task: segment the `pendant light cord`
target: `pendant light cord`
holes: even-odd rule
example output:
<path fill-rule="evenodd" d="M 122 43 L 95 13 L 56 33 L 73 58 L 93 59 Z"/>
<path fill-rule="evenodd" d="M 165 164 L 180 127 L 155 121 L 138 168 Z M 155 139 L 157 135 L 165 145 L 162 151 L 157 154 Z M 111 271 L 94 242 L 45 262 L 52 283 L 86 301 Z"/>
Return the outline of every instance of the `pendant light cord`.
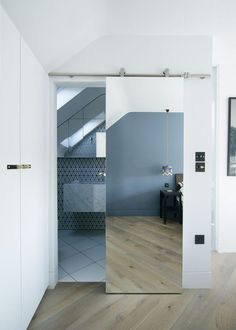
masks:
<path fill-rule="evenodd" d="M 169 163 L 169 155 L 168 153 L 169 149 L 168 151 L 169 147 L 169 117 L 168 119 L 169 115 L 168 117 L 169 111 L 169 109 L 166 109 L 166 153 L 167 163 L 166 165 L 170 164 Z"/>

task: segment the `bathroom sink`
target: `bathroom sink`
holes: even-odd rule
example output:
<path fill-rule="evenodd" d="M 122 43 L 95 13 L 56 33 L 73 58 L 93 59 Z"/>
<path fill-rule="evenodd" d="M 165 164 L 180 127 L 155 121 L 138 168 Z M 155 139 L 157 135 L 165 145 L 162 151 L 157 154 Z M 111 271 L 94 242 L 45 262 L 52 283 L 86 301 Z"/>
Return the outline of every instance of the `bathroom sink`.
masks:
<path fill-rule="evenodd" d="M 82 183 L 78 181 L 71 182 L 73 183 L 64 184 L 63 189 L 63 206 L 64 212 L 105 212 L 106 208 L 106 185 L 103 183 L 89 184 L 91 183 Z"/>

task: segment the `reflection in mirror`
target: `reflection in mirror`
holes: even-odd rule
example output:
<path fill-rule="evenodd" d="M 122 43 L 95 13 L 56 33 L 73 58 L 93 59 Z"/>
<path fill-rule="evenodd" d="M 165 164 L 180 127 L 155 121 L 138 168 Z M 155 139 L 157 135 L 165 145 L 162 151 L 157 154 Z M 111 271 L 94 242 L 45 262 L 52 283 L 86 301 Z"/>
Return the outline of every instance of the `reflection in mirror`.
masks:
<path fill-rule="evenodd" d="M 157 111 L 160 99 L 157 94 L 159 81 L 150 79 L 148 84 L 141 78 L 135 78 L 135 84 L 130 83 L 132 87 L 132 96 L 127 87 L 130 81 L 124 78 L 119 87 L 112 89 L 112 83 L 107 84 L 107 118 L 109 118 L 109 112 L 122 109 L 121 114 L 112 117 L 112 124 L 107 126 L 107 151 L 106 166 L 107 170 L 106 183 L 107 194 L 106 231 L 106 293 L 180 293 L 182 285 L 182 226 L 183 192 L 183 112 L 169 112 L 167 126 L 167 116 L 165 110 Z M 162 168 L 167 165 L 171 166 L 173 170 L 173 175 L 162 176 Z M 135 105 L 137 94 L 139 99 L 136 109 L 142 104 L 143 111 L 139 110 L 135 113 L 135 107 L 130 107 L 130 104 Z M 166 93 L 169 99 L 174 99 L 171 88 L 167 88 Z M 115 107 L 111 102 L 115 98 Z M 148 97 L 144 96 L 146 89 Z M 140 83 L 140 90 L 136 87 Z M 113 99 L 113 90 L 116 95 Z M 145 112 L 145 104 L 147 104 L 147 109 Z M 122 95 L 126 96 L 123 101 Z M 152 113 L 148 111 L 154 109 Z"/>
<path fill-rule="evenodd" d="M 105 89 L 103 88 L 88 87 L 83 89 L 79 88 L 77 94 L 73 88 L 74 93 L 72 93 L 69 88 L 68 97 L 63 99 L 58 97 L 60 101 L 58 103 L 60 107 L 57 111 L 57 142 L 58 156 L 69 158 L 92 158 L 96 157 L 96 149 L 98 148 L 96 138 L 96 133 L 105 133 Z M 62 92 L 61 88 L 58 92 L 59 96 Z"/>
<path fill-rule="evenodd" d="M 182 257 L 182 196 L 174 191 L 165 191 L 164 187 L 167 182 L 170 190 L 176 190 L 175 176 L 162 176 L 162 166 L 166 160 L 166 146 L 165 113 L 129 113 L 107 131 L 107 216 L 106 220 L 107 242 L 107 292 L 146 293 L 156 292 L 161 293 L 178 293 L 181 289 Z M 174 173 L 183 173 L 183 113 L 178 113 L 169 114 L 169 157 Z M 162 191 L 164 196 L 159 196 Z"/>
<path fill-rule="evenodd" d="M 228 176 L 236 176 L 236 98 L 229 98 L 229 115 L 228 134 Z"/>
<path fill-rule="evenodd" d="M 57 149 L 58 153 L 57 166 L 57 175 L 58 237 L 58 258 L 59 270 L 58 275 L 59 281 L 77 282 L 100 282 L 105 280 L 105 269 L 104 265 L 105 253 L 105 213 L 106 209 L 105 160 L 105 88 L 98 87 L 74 88 L 60 86 L 57 92 L 58 109 L 57 114 Z"/>

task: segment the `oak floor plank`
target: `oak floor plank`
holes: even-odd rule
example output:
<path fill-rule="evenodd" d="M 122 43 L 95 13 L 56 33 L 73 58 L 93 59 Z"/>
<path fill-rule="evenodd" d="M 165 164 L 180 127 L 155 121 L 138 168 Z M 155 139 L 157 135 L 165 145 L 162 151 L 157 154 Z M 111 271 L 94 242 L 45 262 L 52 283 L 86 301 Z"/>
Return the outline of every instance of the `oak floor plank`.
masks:
<path fill-rule="evenodd" d="M 181 293 L 182 281 L 182 226 L 178 223 L 168 221 L 168 225 L 163 225 L 163 220 L 158 217 L 130 216 L 123 216 L 121 217 L 107 217 L 106 222 L 106 292 L 111 293 Z"/>
<path fill-rule="evenodd" d="M 106 330 L 110 329 L 119 330 L 219 330 L 236 330 L 236 254 L 223 254 L 213 253 L 212 263 L 213 279 L 213 285 L 212 289 L 206 290 L 183 290 L 183 294 L 145 294 L 105 294 L 105 288 L 103 284 L 95 283 L 59 283 L 55 290 L 48 290 L 43 299 L 29 327 L 30 330 L 59 330 Z"/>

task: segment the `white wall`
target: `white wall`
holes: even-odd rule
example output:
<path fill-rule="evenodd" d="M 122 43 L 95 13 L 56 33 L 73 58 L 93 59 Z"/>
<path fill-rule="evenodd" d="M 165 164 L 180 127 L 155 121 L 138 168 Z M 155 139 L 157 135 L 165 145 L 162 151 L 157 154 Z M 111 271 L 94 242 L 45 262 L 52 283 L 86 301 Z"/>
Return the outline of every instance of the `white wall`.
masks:
<path fill-rule="evenodd" d="M 236 97 L 236 62 L 234 66 L 227 64 L 220 64 L 218 68 L 218 96 L 217 105 L 218 103 L 217 112 L 217 139 L 216 143 L 217 147 L 217 156 L 216 160 L 217 166 L 217 241 L 216 247 L 219 252 L 236 252 L 236 241 L 235 237 L 236 227 L 236 177 L 227 176 L 227 154 L 228 132 L 228 97 L 232 96 Z"/>
<path fill-rule="evenodd" d="M 179 72 L 190 71 L 193 73 L 201 73 L 210 69 L 212 60 L 211 56 L 205 56 L 205 50 L 209 49 L 210 37 L 190 36 L 120 36 L 115 35 L 105 37 L 98 39 L 85 48 L 75 56 L 68 62 L 56 70 L 58 72 L 95 72 L 99 73 L 104 72 L 119 72 L 120 68 L 124 67 L 127 73 L 139 72 L 140 73 L 161 73 L 167 66 L 171 71 Z"/>
<path fill-rule="evenodd" d="M 96 157 L 106 157 L 106 133 L 104 132 L 97 132 L 96 135 Z"/>
<path fill-rule="evenodd" d="M 236 191 L 236 177 L 227 176 L 227 155 L 228 133 L 228 97 L 236 97 L 236 44 L 234 36 L 227 35 L 214 38 L 214 64 L 217 68 L 216 115 L 216 163 L 217 167 L 216 180 L 216 229 L 216 249 L 220 252 L 236 252 L 236 242 L 235 238 L 236 224 L 236 205 L 235 201 Z"/>
<path fill-rule="evenodd" d="M 184 84 L 184 78 L 153 78 L 144 77 L 140 79 L 131 77 L 107 77 L 106 96 L 106 104 L 107 108 L 106 115 L 106 128 L 108 128 L 129 112 L 164 112 L 167 108 L 172 112 L 183 112 Z"/>
<path fill-rule="evenodd" d="M 48 108 L 49 80 L 48 76 L 24 40 L 21 37 L 21 52 L 20 111 L 20 140 L 21 164 L 31 164 L 31 170 L 21 170 L 21 265 L 22 317 L 23 329 L 27 327 L 39 304 L 49 283 L 49 258 L 48 225 L 49 220 L 48 213 L 48 208 L 49 154 L 48 140 L 49 138 L 49 115 Z"/>
<path fill-rule="evenodd" d="M 236 46 L 235 37 L 229 34 L 227 35 L 219 35 L 213 38 L 213 64 L 216 68 L 216 204 L 216 250 L 220 252 L 236 252 L 236 241 L 234 235 L 236 229 L 236 225 L 234 220 L 236 217 L 236 206 L 234 197 L 236 188 L 236 181 L 235 177 L 227 177 L 227 154 L 228 132 L 228 98 L 231 96 L 236 96 Z"/>
<path fill-rule="evenodd" d="M 21 242 L 20 235 L 20 220 L 19 216 L 20 210 L 20 191 L 19 187 L 20 179 L 20 171 L 7 171 L 7 164 L 18 164 L 20 160 L 19 132 L 20 106 L 20 39 L 20 34 L 11 22 L 0 6 L 0 113 L 1 117 L 0 124 L 0 139 L 1 143 L 0 164 L 0 180 L 1 184 L 0 195 L 0 220 L 1 224 L 0 257 L 1 268 L 0 277 L 0 290 L 1 294 L 0 307 L 0 329 L 19 329 L 19 325 L 21 321 L 20 305 L 21 301 L 20 295 L 21 291 L 21 282 L 20 273 L 21 269 L 20 258 L 20 246 Z M 8 128 L 7 123 L 12 123 Z M 8 34 L 8 38 L 4 37 Z"/>
<path fill-rule="evenodd" d="M 211 139 L 212 119 L 212 83 L 211 79 L 201 80 L 185 80 L 184 115 L 184 200 L 183 235 L 184 239 L 183 248 L 184 253 L 183 264 L 183 283 L 186 288 L 210 287 L 211 283 L 211 208 L 212 164 L 212 143 Z M 194 172 L 195 156 L 195 151 L 204 151 L 206 154 L 206 173 L 198 173 Z M 194 245 L 194 234 L 205 234 L 205 245 Z"/>
<path fill-rule="evenodd" d="M 0 6 L 0 109 L 1 113 L 0 130 L 1 151 L 0 156 L 0 180 L 1 184 L 0 201 L 1 238 L 0 243 L 0 261 L 2 268 L 0 275 L 0 326 L 1 330 L 22 330 L 26 329 L 49 283 L 48 240 L 48 185 L 49 159 L 48 138 L 49 124 L 48 101 L 48 76 L 25 42 L 18 31 Z M 23 164 L 31 164 L 31 169 L 7 169 L 8 164 L 18 165 Z"/>
<path fill-rule="evenodd" d="M 210 228 L 211 218 L 211 145 L 210 133 L 212 125 L 211 114 L 212 105 L 211 86 L 211 79 L 201 80 L 189 79 L 184 81 L 185 94 L 184 101 L 185 123 L 184 169 L 185 173 L 185 189 L 186 195 L 184 209 L 184 240 L 183 263 L 183 287 L 211 287 L 211 268 L 210 264 L 211 246 Z M 167 67 L 174 73 L 188 71 L 192 73 L 211 73 L 212 61 L 212 43 L 210 37 L 158 36 L 133 36 L 125 37 L 117 36 L 103 38 L 95 42 L 81 52 L 69 62 L 59 69 L 60 71 L 69 72 L 118 72 L 121 67 L 125 68 L 127 73 L 160 73 Z M 195 151 L 206 151 L 206 173 L 194 173 L 194 155 Z M 205 245 L 194 245 L 194 234 L 204 234 L 206 241 Z M 96 53 L 96 62 L 93 58 Z"/>
<path fill-rule="evenodd" d="M 175 1 L 171 0 L 128 0 L 113 1 L 107 0 L 70 0 L 67 6 L 68 1 L 62 0 L 42 0 L 38 1 L 22 0 L 2 0 L 3 5 L 16 23 L 24 37 L 47 70 L 54 71 L 69 58 L 82 50 L 97 38 L 108 35 L 115 36 L 121 35 L 124 41 L 122 45 L 124 52 L 126 47 L 125 36 L 182 35 L 213 35 L 217 33 L 235 31 L 236 27 L 235 13 L 236 9 L 236 2 L 232 0 L 200 0 L 196 1 L 184 0 Z M 99 63 L 96 52 L 92 54 L 94 63 Z M 135 57 L 140 57 L 138 52 Z M 136 46 L 134 43 L 134 52 Z M 158 66 L 158 60 L 155 65 Z"/>

